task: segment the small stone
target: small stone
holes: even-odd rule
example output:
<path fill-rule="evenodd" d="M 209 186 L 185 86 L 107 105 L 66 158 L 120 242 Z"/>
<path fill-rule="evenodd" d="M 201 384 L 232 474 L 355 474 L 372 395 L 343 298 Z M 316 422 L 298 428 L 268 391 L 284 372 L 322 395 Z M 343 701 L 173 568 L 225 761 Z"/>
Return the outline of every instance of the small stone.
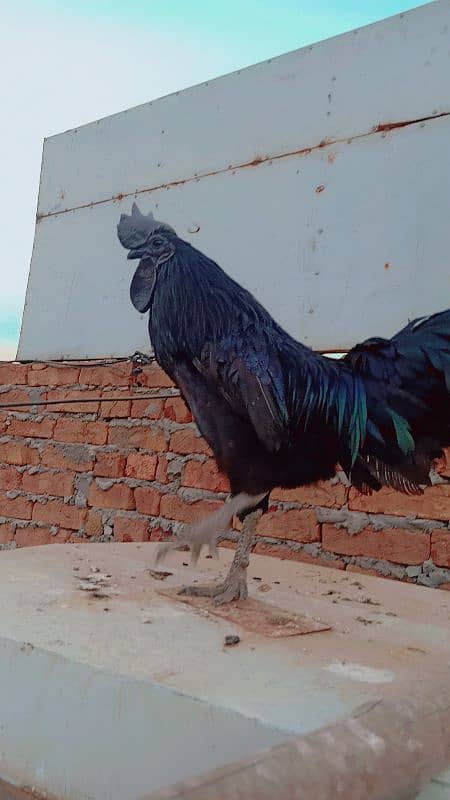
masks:
<path fill-rule="evenodd" d="M 227 635 L 225 638 L 224 643 L 226 647 L 234 646 L 240 643 L 240 637 L 236 635 Z"/>
<path fill-rule="evenodd" d="M 149 569 L 148 572 L 150 576 L 151 577 L 156 580 L 162 581 L 173 575 L 173 573 L 168 571 L 155 570 Z M 134 577 L 136 576 L 132 576 L 130 577 Z"/>

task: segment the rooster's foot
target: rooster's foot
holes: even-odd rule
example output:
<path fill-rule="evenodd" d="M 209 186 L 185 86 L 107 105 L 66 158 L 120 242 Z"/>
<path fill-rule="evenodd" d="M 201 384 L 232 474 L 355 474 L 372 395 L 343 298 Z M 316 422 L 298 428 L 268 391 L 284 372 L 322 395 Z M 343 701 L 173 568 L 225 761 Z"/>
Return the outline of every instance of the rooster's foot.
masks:
<path fill-rule="evenodd" d="M 213 599 L 216 606 L 228 603 L 234 600 L 245 600 L 248 596 L 248 592 L 246 576 L 246 568 L 242 568 L 231 575 L 227 576 L 225 580 L 217 584 L 207 585 L 193 585 L 185 587 L 180 590 L 179 594 L 200 597 L 209 597 Z"/>

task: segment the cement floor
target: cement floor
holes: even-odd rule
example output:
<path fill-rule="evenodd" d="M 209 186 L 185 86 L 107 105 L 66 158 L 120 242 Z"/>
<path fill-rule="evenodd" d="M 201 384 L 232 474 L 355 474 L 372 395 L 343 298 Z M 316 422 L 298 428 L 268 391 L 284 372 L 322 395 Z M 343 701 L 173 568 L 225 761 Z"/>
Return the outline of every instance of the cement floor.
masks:
<path fill-rule="evenodd" d="M 327 631 L 276 639 L 243 629 L 238 620 L 233 622 L 160 594 L 171 586 L 223 576 L 233 553 L 221 551 L 220 562 L 202 558 L 196 570 L 188 566 L 189 554 L 173 552 L 159 569 L 172 573 L 161 580 L 151 576 L 155 544 L 120 544 L 58 545 L 0 553 L 0 727 L 1 777 L 21 785 L 35 785 L 66 800 L 136 800 L 152 790 L 274 744 L 294 733 L 306 732 L 344 716 L 368 699 L 403 692 L 409 683 L 424 682 L 450 674 L 450 593 L 318 567 L 253 555 L 249 572 L 251 598 L 332 627 Z M 429 786 L 421 800 L 442 800 L 450 795 L 450 774 Z M 227 648 L 223 642 L 230 633 L 240 636 L 240 644 Z"/>

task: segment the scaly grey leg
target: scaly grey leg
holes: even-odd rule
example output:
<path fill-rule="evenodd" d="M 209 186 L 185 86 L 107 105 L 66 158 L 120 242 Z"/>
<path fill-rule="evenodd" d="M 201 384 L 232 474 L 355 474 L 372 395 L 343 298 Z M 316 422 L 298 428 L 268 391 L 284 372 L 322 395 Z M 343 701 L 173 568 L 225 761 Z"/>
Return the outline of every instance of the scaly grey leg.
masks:
<path fill-rule="evenodd" d="M 194 596 L 214 597 L 214 604 L 219 605 L 239 599 L 244 599 L 248 598 L 247 577 L 247 570 L 249 563 L 249 558 L 254 539 L 256 527 L 259 520 L 263 513 L 263 509 L 257 509 L 246 514 L 243 523 L 243 529 L 227 576 L 223 582 L 215 585 L 195 585 L 184 587 L 179 593 Z"/>

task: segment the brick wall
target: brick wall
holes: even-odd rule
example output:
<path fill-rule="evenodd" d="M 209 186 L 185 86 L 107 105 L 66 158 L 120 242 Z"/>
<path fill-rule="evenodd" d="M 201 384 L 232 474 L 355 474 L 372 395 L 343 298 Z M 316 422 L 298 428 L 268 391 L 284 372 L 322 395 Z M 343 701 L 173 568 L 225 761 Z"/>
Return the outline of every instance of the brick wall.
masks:
<path fill-rule="evenodd" d="M 158 540 L 172 533 L 180 523 L 190 523 L 218 507 L 228 492 L 227 479 L 218 472 L 210 450 L 197 431 L 189 413 L 168 378 L 155 363 L 140 367 L 124 360 L 110 364 L 0 364 L 0 403 L 29 402 L 28 407 L 0 412 L 0 548 L 8 548 L 67 541 Z M 437 481 L 422 497 L 406 496 L 387 489 L 367 498 L 348 488 L 341 472 L 333 481 L 291 491 L 276 490 L 272 493 L 270 511 L 260 522 L 255 552 L 362 572 L 368 572 L 450 589 L 450 486 Z M 72 399 L 93 398 L 89 403 L 33 405 L 39 401 Z M 439 467 L 440 474 L 450 476 L 450 460 Z M 225 544 L 231 546 L 238 533 L 234 530 Z M 162 391 L 171 396 L 142 398 Z"/>

